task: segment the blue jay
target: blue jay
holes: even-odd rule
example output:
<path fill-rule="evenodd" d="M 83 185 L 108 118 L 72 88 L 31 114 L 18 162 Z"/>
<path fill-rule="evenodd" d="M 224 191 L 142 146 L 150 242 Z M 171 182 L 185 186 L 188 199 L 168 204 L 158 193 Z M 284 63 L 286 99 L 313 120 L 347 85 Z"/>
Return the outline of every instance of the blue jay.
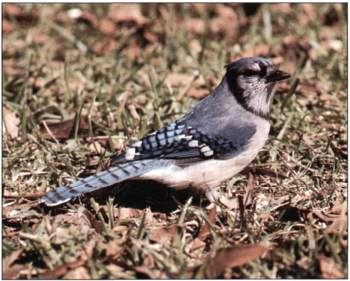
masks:
<path fill-rule="evenodd" d="M 111 160 L 111 166 L 106 170 L 46 194 L 41 201 L 48 206 L 55 206 L 68 201 L 75 197 L 127 180 L 152 180 L 176 189 L 194 188 L 203 191 L 210 202 L 215 202 L 218 195 L 218 188 L 222 182 L 229 180 L 247 166 L 256 156 L 267 140 L 270 128 L 270 104 L 272 96 L 278 81 L 290 78 L 290 74 L 276 69 L 273 63 L 266 59 L 258 57 L 242 58 L 226 66 L 226 73 L 218 87 L 208 96 L 201 101 L 184 116 L 161 129 L 149 134 L 130 146 L 125 153 Z"/>

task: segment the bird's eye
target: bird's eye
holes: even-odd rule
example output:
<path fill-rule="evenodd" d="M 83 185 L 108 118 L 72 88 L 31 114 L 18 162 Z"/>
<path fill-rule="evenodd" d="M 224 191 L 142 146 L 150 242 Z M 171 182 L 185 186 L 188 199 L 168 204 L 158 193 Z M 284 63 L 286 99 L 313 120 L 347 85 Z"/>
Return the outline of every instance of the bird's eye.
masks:
<path fill-rule="evenodd" d="M 257 75 L 257 72 L 252 70 L 246 70 L 244 73 L 245 76 L 252 76 Z"/>

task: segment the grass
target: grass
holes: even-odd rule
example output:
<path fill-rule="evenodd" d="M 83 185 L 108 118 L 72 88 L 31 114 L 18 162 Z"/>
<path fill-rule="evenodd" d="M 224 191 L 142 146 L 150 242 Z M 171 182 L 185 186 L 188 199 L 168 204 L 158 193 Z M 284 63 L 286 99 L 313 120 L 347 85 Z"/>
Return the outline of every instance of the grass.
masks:
<path fill-rule="evenodd" d="M 3 200 L 3 279 L 103 278 L 347 278 L 347 4 L 263 4 L 259 6 L 243 4 L 49 4 L 4 4 L 3 41 Z M 293 79 L 279 84 L 271 108 L 271 130 L 269 140 L 251 165 L 254 176 L 238 175 L 221 187 L 225 208 L 210 205 L 197 194 L 178 194 L 139 182 L 134 186 L 128 186 L 114 194 L 108 190 L 100 196 L 77 200 L 50 210 L 37 203 L 44 193 L 105 168 L 109 157 L 145 135 L 180 117 L 218 85 L 224 73 L 224 65 L 239 58 L 254 55 L 269 58 L 281 69 L 293 74 Z M 78 19 L 68 16 L 77 13 L 76 7 L 84 12 Z"/>

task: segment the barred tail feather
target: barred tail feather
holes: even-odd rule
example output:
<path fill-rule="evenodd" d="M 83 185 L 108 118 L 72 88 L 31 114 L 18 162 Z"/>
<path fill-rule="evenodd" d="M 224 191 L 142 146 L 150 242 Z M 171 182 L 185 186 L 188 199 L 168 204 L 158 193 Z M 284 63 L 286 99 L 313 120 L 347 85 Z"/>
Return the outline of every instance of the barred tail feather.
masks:
<path fill-rule="evenodd" d="M 170 161 L 149 160 L 143 161 L 131 162 L 117 165 L 101 172 L 71 184 L 67 186 L 61 187 L 54 191 L 47 194 L 41 199 L 40 203 L 44 203 L 48 206 L 52 207 L 66 202 L 73 198 L 102 188 L 107 187 L 126 180 L 135 178 L 144 173 L 157 167 L 163 167 L 167 165 Z"/>

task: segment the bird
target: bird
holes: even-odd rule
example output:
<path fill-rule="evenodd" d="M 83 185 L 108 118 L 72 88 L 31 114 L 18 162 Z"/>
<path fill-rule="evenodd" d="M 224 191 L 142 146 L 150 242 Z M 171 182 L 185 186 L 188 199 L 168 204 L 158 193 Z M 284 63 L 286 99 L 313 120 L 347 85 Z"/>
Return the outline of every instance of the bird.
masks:
<path fill-rule="evenodd" d="M 157 131 L 150 133 L 134 143 L 122 154 L 111 159 L 110 165 L 106 170 L 50 192 L 43 196 L 40 202 L 50 207 L 56 206 L 69 201 L 75 197 L 128 180 L 151 180 L 177 190 L 189 188 L 193 188 L 205 194 L 209 202 L 216 203 L 219 195 L 219 188 L 222 183 L 232 178 L 252 162 L 266 142 L 270 129 L 270 103 L 278 81 L 287 79 L 292 76 L 286 72 L 277 69 L 270 60 L 259 57 L 249 57 L 240 59 L 225 66 L 226 72 L 221 82 L 213 92 L 202 100 L 180 119 L 174 121 Z"/>

